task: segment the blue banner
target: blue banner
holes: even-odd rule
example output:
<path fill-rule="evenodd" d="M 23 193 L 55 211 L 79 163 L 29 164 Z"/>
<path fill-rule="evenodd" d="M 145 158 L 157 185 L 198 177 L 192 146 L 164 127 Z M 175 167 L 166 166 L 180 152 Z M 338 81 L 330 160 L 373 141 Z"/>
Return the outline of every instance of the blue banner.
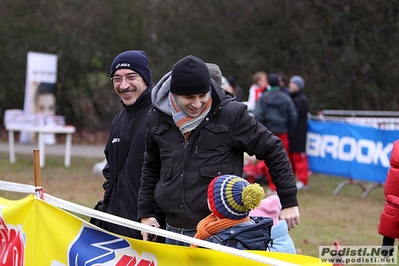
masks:
<path fill-rule="evenodd" d="M 368 126 L 356 125 L 342 122 L 324 121 L 309 120 L 306 151 L 308 156 L 310 169 L 314 172 L 372 182 L 381 183 L 385 183 L 386 175 L 390 165 L 389 163 L 393 142 L 399 138 L 399 131 L 395 130 L 383 130 Z"/>

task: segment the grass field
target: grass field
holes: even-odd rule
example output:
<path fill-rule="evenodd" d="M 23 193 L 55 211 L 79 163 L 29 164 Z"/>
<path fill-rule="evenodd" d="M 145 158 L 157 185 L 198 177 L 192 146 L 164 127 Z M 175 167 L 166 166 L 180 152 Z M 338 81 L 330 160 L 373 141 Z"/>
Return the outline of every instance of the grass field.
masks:
<path fill-rule="evenodd" d="M 290 231 L 291 236 L 296 246 L 298 253 L 318 257 L 318 246 L 323 245 L 333 245 L 334 241 L 339 241 L 340 245 L 345 246 L 355 245 L 360 246 L 367 245 L 380 246 L 382 237 L 377 232 L 380 215 L 384 205 L 384 195 L 382 187 L 375 189 L 365 198 L 361 197 L 363 191 L 357 186 L 345 186 L 338 195 L 333 195 L 334 189 L 345 179 L 341 178 L 315 174 L 310 177 L 310 189 L 306 191 L 298 191 L 301 217 L 301 224 Z M 103 178 L 92 174 L 92 166 L 99 161 L 98 159 L 78 158 L 72 158 L 70 168 L 63 167 L 63 157 L 50 157 L 46 158 L 46 166 L 41 169 L 41 183 L 46 193 L 84 206 L 91 207 L 102 197 L 103 191 L 102 186 Z M 33 156 L 25 155 L 18 155 L 18 161 L 14 164 L 10 164 L 8 160 L 8 154 L 0 153 L 0 180 L 9 181 L 26 184 L 34 185 Z M 0 196 L 9 199 L 15 199 L 24 198 L 24 194 L 0 191 Z"/>

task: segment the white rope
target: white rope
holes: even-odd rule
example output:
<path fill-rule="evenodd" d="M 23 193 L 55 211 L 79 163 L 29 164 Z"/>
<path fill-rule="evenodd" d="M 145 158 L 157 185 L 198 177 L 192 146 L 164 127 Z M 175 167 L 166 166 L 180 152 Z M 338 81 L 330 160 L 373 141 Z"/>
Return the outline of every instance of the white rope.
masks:
<path fill-rule="evenodd" d="M 219 251 L 253 260 L 271 265 L 280 266 L 292 266 L 297 265 L 291 263 L 282 261 L 277 259 L 271 258 L 241 250 L 209 242 L 191 237 L 168 231 L 116 216 L 93 209 L 57 198 L 46 193 L 43 193 L 43 199 L 44 201 L 62 209 L 90 217 L 92 217 L 116 224 L 126 226 L 126 227 L 141 231 L 146 231 L 150 233 L 188 243 Z M 31 193 L 35 193 L 36 187 L 33 186 L 4 181 L 0 181 L 0 190 L 4 190 L 16 192 Z"/>
<path fill-rule="evenodd" d="M 36 187 L 35 186 L 22 184 L 12 182 L 4 181 L 0 180 L 0 190 L 25 193 L 32 194 L 36 193 L 35 192 Z"/>

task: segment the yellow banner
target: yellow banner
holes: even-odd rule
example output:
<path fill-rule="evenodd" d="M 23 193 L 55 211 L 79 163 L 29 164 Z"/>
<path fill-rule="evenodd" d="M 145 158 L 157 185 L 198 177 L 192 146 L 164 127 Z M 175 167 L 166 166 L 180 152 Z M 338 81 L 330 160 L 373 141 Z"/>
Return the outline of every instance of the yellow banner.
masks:
<path fill-rule="evenodd" d="M 125 238 L 108 232 L 96 227 L 72 214 L 55 207 L 29 194 L 26 198 L 19 200 L 8 200 L 0 197 L 0 266 L 61 266 L 65 265 L 82 266 L 114 265 L 121 266 L 131 266 L 136 265 L 140 266 L 185 265 L 199 266 L 210 265 L 264 265 L 263 263 L 218 251 L 202 248 L 195 248 L 176 246 Z M 307 256 L 261 251 L 252 252 L 254 253 L 299 265 L 320 265 L 319 259 Z"/>

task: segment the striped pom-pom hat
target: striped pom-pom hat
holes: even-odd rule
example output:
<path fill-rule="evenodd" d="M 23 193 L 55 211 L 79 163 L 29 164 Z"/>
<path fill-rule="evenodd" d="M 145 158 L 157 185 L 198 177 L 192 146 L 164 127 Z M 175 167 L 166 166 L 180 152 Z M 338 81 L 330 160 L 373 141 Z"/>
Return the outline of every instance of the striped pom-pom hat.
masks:
<path fill-rule="evenodd" d="M 208 186 L 208 195 L 209 207 L 214 215 L 221 219 L 226 218 L 237 220 L 247 217 L 250 210 L 258 207 L 265 194 L 263 188 L 257 184 L 251 184 L 243 178 L 233 175 L 223 175 L 214 178 Z"/>

